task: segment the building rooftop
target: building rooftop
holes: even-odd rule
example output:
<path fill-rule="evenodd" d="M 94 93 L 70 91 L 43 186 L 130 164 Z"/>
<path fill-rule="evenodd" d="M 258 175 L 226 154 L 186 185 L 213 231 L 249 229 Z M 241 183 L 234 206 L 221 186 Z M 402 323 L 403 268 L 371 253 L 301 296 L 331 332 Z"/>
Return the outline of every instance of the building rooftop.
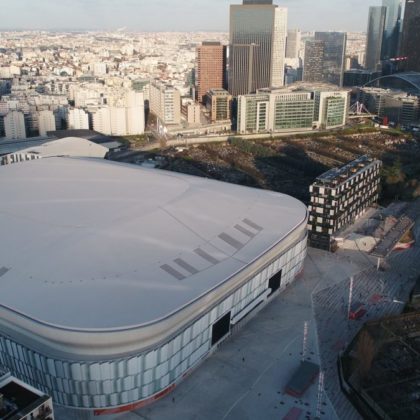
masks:
<path fill-rule="evenodd" d="M 316 180 L 315 184 L 328 185 L 337 186 L 345 182 L 366 166 L 371 164 L 376 160 L 367 155 L 364 155 L 353 161 L 339 168 L 335 168 L 331 169 L 320 176 Z"/>
<path fill-rule="evenodd" d="M 8 374 L 0 378 L 0 404 L 0 419 L 5 420 L 19 420 L 23 418 L 48 400 L 48 396 L 27 385 Z M 44 419 L 48 418 L 48 413 L 46 410 Z"/>
<path fill-rule="evenodd" d="M 210 292 L 247 267 L 279 243 L 298 227 L 306 224 L 307 210 L 302 203 L 289 196 L 173 173 L 95 159 L 47 158 L 0 167 L 0 230 L 4 239 L 0 244 L 0 307 L 44 324 L 78 330 L 113 330 L 146 325 L 165 318 Z"/>

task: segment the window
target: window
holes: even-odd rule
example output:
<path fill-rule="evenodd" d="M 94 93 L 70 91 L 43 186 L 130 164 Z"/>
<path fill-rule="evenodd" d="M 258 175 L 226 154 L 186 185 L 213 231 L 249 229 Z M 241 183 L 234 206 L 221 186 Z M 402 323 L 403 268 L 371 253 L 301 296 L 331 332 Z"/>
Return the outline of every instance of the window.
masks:
<path fill-rule="evenodd" d="M 229 333 L 230 329 L 231 312 L 228 312 L 228 313 L 217 321 L 212 327 L 212 346 L 216 344 Z"/>
<path fill-rule="evenodd" d="M 279 272 L 270 278 L 269 283 L 269 287 L 271 290 L 270 296 L 276 291 L 280 288 L 281 281 L 282 275 L 282 271 Z"/>

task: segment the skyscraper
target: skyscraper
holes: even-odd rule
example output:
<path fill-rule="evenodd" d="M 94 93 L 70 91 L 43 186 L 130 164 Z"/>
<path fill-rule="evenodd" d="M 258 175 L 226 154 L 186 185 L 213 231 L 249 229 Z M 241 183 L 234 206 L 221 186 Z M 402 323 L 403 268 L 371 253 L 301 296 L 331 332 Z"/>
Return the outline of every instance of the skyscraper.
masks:
<path fill-rule="evenodd" d="M 403 28 L 402 55 L 407 57 L 407 70 L 416 71 L 420 72 L 420 47 L 419 49 L 420 41 L 420 0 L 411 0 L 406 3 L 406 5 Z"/>
<path fill-rule="evenodd" d="M 347 34 L 342 32 L 315 32 L 315 40 L 325 42 L 324 56 L 323 71 L 324 81 L 336 85 L 342 86 L 345 66 L 345 58 L 347 39 Z"/>
<path fill-rule="evenodd" d="M 322 41 L 312 40 L 308 40 L 305 44 L 304 71 L 303 69 L 303 81 L 308 82 L 322 82 L 324 79 L 323 69 L 324 67 L 324 57 L 325 43 Z"/>
<path fill-rule="evenodd" d="M 285 54 L 287 31 L 287 9 L 273 5 L 273 0 L 244 0 L 242 5 L 231 5 L 230 12 L 230 43 L 228 84 L 229 92 L 234 96 L 251 93 L 261 88 L 270 87 L 279 87 L 284 85 L 284 76 Z"/>
<path fill-rule="evenodd" d="M 296 59 L 299 57 L 299 53 L 301 40 L 301 31 L 298 29 L 291 29 L 293 30 L 288 30 L 287 36 L 286 49 L 286 58 L 292 59 Z"/>
<path fill-rule="evenodd" d="M 383 0 L 382 4 L 386 9 L 386 17 L 383 37 L 382 52 L 382 60 L 386 60 L 392 58 L 394 58 L 398 56 L 400 40 L 401 13 L 402 11 L 402 0 Z"/>
<path fill-rule="evenodd" d="M 204 98 L 207 92 L 211 89 L 223 88 L 224 80 L 226 47 L 219 42 L 203 42 L 203 45 L 197 47 L 196 54 L 196 71 L 195 75 L 196 79 L 197 99 L 200 102 L 204 102 Z"/>
<path fill-rule="evenodd" d="M 365 67 L 370 70 L 377 70 L 379 66 L 381 59 L 381 54 L 383 39 L 386 15 L 386 7 L 382 6 L 377 7 L 370 7 L 369 12 L 367 35 L 366 60 Z"/>

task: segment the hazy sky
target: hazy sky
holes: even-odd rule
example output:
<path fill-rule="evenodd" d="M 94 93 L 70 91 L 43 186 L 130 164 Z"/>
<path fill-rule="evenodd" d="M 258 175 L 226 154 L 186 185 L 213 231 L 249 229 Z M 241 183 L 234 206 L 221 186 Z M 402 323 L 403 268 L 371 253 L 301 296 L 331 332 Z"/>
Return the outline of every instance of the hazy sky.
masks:
<path fill-rule="evenodd" d="M 126 26 L 128 30 L 140 31 L 227 31 L 229 23 L 229 4 L 241 4 L 242 0 L 0 0 L 0 29 L 115 29 Z M 368 9 L 369 5 L 379 5 L 381 0 L 275 0 L 276 4 L 289 7 L 289 28 L 299 27 L 304 30 L 335 30 L 358 31 L 366 30 Z"/>

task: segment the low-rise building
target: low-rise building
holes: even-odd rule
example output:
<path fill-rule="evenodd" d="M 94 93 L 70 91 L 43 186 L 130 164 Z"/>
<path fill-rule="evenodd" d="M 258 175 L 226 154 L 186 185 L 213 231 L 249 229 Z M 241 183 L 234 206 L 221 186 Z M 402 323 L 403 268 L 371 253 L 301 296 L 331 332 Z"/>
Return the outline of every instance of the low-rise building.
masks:
<path fill-rule="evenodd" d="M 315 119 L 314 121 L 317 128 L 324 129 L 332 129 L 342 127 L 347 123 L 348 113 L 350 100 L 348 90 L 315 90 L 314 94 L 315 102 Z"/>
<path fill-rule="evenodd" d="M 363 104 L 369 112 L 382 118 L 387 118 L 387 120 L 396 124 L 407 125 L 420 121 L 420 96 L 414 95 L 400 91 L 373 87 L 364 87 L 359 90 L 359 102 Z"/>
<path fill-rule="evenodd" d="M 9 420 L 27 420 L 31 419 L 44 420 L 54 420 L 54 416 L 52 398 L 33 387 L 12 376 L 9 372 L 0 377 L 0 419 Z"/>
<path fill-rule="evenodd" d="M 182 113 L 183 117 L 189 126 L 194 125 L 200 125 L 201 123 L 201 109 L 199 104 L 192 101 L 189 101 L 182 104 Z"/>
<path fill-rule="evenodd" d="M 362 215 L 367 208 L 376 202 L 379 196 L 380 174 L 382 162 L 365 155 L 340 168 L 334 168 L 318 177 L 310 187 L 311 201 L 309 207 L 309 220 L 308 225 L 310 246 L 331 251 L 334 247 L 334 234 L 352 223 Z"/>
<path fill-rule="evenodd" d="M 207 93 L 205 101 L 207 109 L 210 110 L 210 117 L 212 123 L 222 121 L 227 121 L 231 119 L 231 111 L 232 97 L 227 90 L 218 88 L 220 89 L 212 89 Z"/>
<path fill-rule="evenodd" d="M 306 130 L 312 130 L 314 119 L 314 107 L 315 103 L 313 96 L 310 92 L 294 92 L 283 89 L 261 89 L 257 94 L 243 95 L 238 98 L 238 133 L 249 133 Z"/>

